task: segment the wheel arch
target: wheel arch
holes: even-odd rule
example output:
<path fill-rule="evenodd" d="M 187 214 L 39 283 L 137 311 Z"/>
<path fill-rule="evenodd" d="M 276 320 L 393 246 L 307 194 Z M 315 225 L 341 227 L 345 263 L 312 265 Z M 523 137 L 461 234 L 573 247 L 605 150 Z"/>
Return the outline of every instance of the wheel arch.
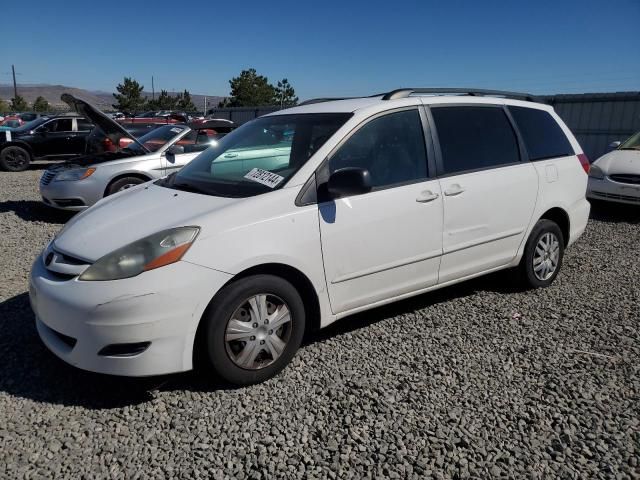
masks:
<path fill-rule="evenodd" d="M 540 220 L 545 219 L 552 221 L 558 225 L 563 235 L 563 242 L 565 247 L 569 244 L 570 234 L 570 219 L 568 213 L 563 209 L 559 207 L 554 207 L 549 209 L 540 216 Z"/>
<path fill-rule="evenodd" d="M 305 336 L 311 332 L 320 329 L 321 313 L 320 300 L 311 280 L 303 272 L 296 268 L 286 264 L 280 263 L 265 263 L 249 267 L 238 273 L 220 288 L 219 292 L 229 285 L 242 279 L 250 276 L 262 274 L 277 276 L 286 280 L 292 284 L 300 294 L 305 308 L 306 320 Z M 209 307 L 207 307 L 199 320 L 196 331 L 193 352 L 193 364 L 194 366 L 200 363 L 203 350 L 203 328 L 204 324 L 203 320 Z M 218 294 L 217 292 L 212 298 L 209 303 L 209 305 Z"/>
<path fill-rule="evenodd" d="M 111 186 L 115 182 L 123 178 L 130 177 L 139 178 L 145 182 L 153 180 L 151 177 L 143 173 L 139 172 L 127 172 L 125 173 L 120 173 L 110 179 L 105 188 L 103 193 L 103 197 L 106 197 Z"/>

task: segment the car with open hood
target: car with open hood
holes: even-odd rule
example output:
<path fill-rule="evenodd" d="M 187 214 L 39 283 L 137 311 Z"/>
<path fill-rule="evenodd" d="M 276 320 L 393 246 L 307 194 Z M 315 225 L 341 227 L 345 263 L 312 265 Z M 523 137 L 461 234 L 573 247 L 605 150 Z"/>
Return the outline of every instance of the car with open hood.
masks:
<path fill-rule="evenodd" d="M 230 383 L 245 385 L 259 382 L 276 374 L 292 360 L 306 332 L 361 311 L 510 267 L 528 288 L 548 287 L 559 274 L 564 251 L 580 237 L 586 227 L 590 206 L 585 197 L 589 164 L 574 136 L 550 106 L 533 101 L 529 95 L 479 90 L 401 89 L 377 96 L 310 103 L 266 115 L 247 123 L 219 140 L 180 170 L 164 178 L 118 192 L 71 219 L 35 260 L 30 274 L 30 297 L 40 338 L 53 353 L 74 366 L 103 373 L 142 376 L 185 371 L 202 364 Z"/>
<path fill-rule="evenodd" d="M 225 120 L 208 122 L 193 128 L 185 124 L 174 124 L 160 125 L 138 138 L 118 123 L 85 101 L 66 94 L 61 98 L 76 111 L 94 122 L 100 132 L 97 142 L 89 141 L 90 149 L 95 152 L 52 167 L 44 171 L 40 181 L 40 192 L 44 203 L 56 208 L 77 211 L 84 210 L 104 197 L 166 175 L 179 169 L 235 127 L 233 123 Z"/>
<path fill-rule="evenodd" d="M 593 200 L 597 200 L 630 204 L 640 206 L 640 132 L 637 132 L 624 142 L 620 143 L 616 148 L 597 159 L 591 166 L 589 177 L 587 197 Z"/>

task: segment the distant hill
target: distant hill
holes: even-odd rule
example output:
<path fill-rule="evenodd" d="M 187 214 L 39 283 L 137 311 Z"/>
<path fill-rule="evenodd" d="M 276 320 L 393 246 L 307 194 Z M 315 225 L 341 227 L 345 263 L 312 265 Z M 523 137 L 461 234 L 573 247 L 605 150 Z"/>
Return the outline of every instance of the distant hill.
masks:
<path fill-rule="evenodd" d="M 111 93 L 102 91 L 91 91 L 83 89 L 61 85 L 44 85 L 18 85 L 18 94 L 22 96 L 30 105 L 39 96 L 43 96 L 49 103 L 54 110 L 67 110 L 68 108 L 66 104 L 60 100 L 61 93 L 69 93 L 82 99 L 102 110 L 113 110 L 114 99 Z M 0 99 L 8 101 L 13 97 L 13 86 L 8 84 L 0 84 Z M 203 111 L 205 95 L 191 93 L 193 103 L 195 104 L 199 111 Z M 218 96 L 207 96 L 207 104 L 208 108 L 215 106 L 226 97 Z M 146 91 L 142 93 L 150 99 L 152 94 Z M 173 96 L 177 92 L 168 92 Z"/>

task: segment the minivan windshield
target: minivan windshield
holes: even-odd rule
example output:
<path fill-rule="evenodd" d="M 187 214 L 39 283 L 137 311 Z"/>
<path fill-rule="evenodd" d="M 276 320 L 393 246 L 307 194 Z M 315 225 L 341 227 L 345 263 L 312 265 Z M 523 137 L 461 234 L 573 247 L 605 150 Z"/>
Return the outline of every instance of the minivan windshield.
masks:
<path fill-rule="evenodd" d="M 640 132 L 637 132 L 637 133 L 633 135 L 618 147 L 619 150 L 640 150 Z"/>
<path fill-rule="evenodd" d="M 233 197 L 246 197 L 264 193 L 283 186 L 312 155 L 351 117 L 352 113 L 314 113 L 312 114 L 289 114 L 261 117 L 246 124 L 227 135 L 198 156 L 176 174 L 158 182 L 162 186 L 218 196 Z"/>
<path fill-rule="evenodd" d="M 136 154 L 148 153 L 142 148 L 141 144 L 150 152 L 155 152 L 189 128 L 185 125 L 177 125 L 166 125 L 152 130 L 138 139 L 138 143 L 132 143 L 124 149 L 128 152 L 132 152 Z"/>

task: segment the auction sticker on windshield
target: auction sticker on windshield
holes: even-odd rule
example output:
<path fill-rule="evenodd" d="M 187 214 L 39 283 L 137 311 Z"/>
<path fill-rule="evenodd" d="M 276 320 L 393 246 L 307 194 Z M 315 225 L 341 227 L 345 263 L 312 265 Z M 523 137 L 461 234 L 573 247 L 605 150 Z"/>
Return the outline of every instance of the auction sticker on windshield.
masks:
<path fill-rule="evenodd" d="M 284 180 L 284 177 L 274 173 L 258 168 L 254 168 L 246 174 L 244 178 L 260 183 L 269 187 L 273 189 L 280 183 Z"/>
<path fill-rule="evenodd" d="M 182 132 L 183 130 L 183 129 L 176 127 L 172 128 L 171 127 L 171 132 L 178 133 Z"/>

